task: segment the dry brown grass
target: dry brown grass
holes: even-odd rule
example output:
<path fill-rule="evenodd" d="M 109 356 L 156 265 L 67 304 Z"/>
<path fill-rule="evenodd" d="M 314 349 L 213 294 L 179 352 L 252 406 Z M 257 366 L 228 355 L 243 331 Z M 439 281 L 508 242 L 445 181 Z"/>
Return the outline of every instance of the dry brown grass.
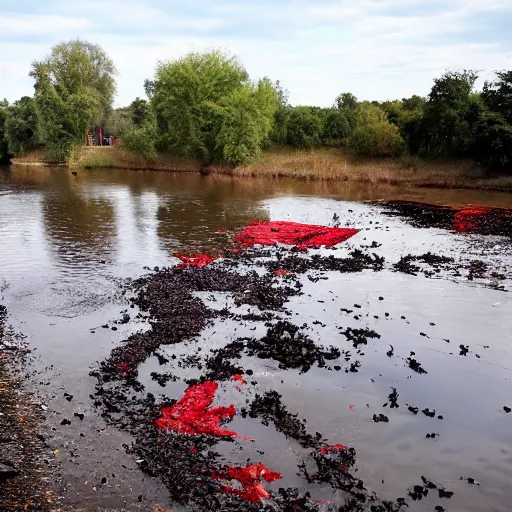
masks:
<path fill-rule="evenodd" d="M 133 170 L 153 170 L 175 172 L 200 172 L 200 163 L 181 159 L 160 153 L 154 161 L 149 161 L 131 153 L 121 147 L 114 147 L 110 146 L 96 147 L 85 147 L 81 148 L 77 165 L 86 169 L 103 168 L 117 168 Z"/>
<path fill-rule="evenodd" d="M 512 177 L 486 177 L 484 169 L 470 160 L 430 161 L 408 156 L 389 159 L 364 158 L 349 154 L 339 149 L 325 148 L 308 151 L 287 149 L 265 151 L 254 163 L 232 169 L 214 167 L 213 172 L 242 177 L 258 177 L 281 178 L 286 177 L 298 179 L 321 181 L 350 181 L 367 183 L 427 187 L 484 189 L 491 190 L 512 191 Z"/>
<path fill-rule="evenodd" d="M 512 176 L 490 177 L 485 176 L 485 170 L 470 160 L 432 161 L 424 160 L 417 157 L 403 157 L 388 159 L 373 159 L 358 157 L 335 148 L 324 148 L 308 151 L 302 151 L 289 148 L 266 150 L 253 163 L 235 168 L 225 165 L 210 166 L 206 170 L 214 174 L 251 178 L 291 178 L 322 182 L 344 181 L 422 187 L 457 188 L 492 190 L 512 192 Z M 154 161 L 149 161 L 132 154 L 120 147 L 83 147 L 74 158 L 74 165 L 88 169 L 101 168 L 108 168 L 178 172 L 201 172 L 201 165 L 197 162 L 160 154 Z M 17 159 L 16 163 L 30 163 L 43 162 L 41 154 L 33 153 L 21 159 Z"/>

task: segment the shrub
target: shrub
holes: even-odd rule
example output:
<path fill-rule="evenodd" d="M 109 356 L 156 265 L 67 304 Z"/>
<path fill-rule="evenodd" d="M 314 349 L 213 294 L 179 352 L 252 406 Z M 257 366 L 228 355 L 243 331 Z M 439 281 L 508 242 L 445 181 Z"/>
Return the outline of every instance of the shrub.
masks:
<path fill-rule="evenodd" d="M 401 153 L 404 148 L 404 142 L 399 132 L 398 127 L 386 121 L 381 121 L 370 124 L 357 126 L 349 140 L 349 146 L 356 154 L 368 156 L 377 156 L 386 157 L 395 156 Z"/>

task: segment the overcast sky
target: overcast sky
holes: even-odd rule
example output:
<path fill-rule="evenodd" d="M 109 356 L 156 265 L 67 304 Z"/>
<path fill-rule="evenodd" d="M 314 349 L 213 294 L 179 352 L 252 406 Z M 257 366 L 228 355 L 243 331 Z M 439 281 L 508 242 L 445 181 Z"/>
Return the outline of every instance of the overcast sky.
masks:
<path fill-rule="evenodd" d="M 512 0 L 256 0 L 147 0 L 143 1 L 0 0 L 0 96 L 12 101 L 33 93 L 32 81 L 28 75 L 32 60 L 44 57 L 54 43 L 78 37 L 101 45 L 115 62 L 119 73 L 116 105 L 124 106 L 137 96 L 144 96 L 143 81 L 152 76 L 157 61 L 179 57 L 190 51 L 220 47 L 239 56 L 254 79 L 267 75 L 273 80 L 279 80 L 289 92 L 291 103 L 330 106 L 339 92 L 350 91 L 361 99 L 391 99 L 429 92 L 434 77 L 439 76 L 447 69 L 477 69 L 485 79 L 496 69 L 512 69 Z"/>

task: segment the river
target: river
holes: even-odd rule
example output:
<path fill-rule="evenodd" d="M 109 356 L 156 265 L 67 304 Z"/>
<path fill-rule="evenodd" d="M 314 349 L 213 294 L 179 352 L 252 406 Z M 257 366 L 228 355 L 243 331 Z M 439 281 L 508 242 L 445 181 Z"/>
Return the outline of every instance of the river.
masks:
<path fill-rule="evenodd" d="M 401 255 L 431 251 L 462 258 L 483 260 L 494 269 L 512 266 L 509 241 L 493 236 L 490 252 L 488 238 L 413 227 L 404 219 L 387 216 L 369 201 L 397 199 L 456 205 L 474 204 L 512 207 L 512 194 L 478 191 L 403 188 L 371 184 L 231 179 L 227 177 L 115 170 L 79 171 L 76 177 L 66 168 L 13 167 L 0 170 L 0 299 L 7 306 L 14 329 L 25 334 L 32 350 L 31 382 L 48 408 L 47 421 L 51 431 L 48 456 L 60 449 L 62 461 L 54 486 L 64 498 L 63 505 L 93 510 L 95 506 L 148 510 L 156 503 L 171 507 L 167 492 L 156 478 L 146 477 L 122 445 L 131 443 L 130 436 L 104 423 L 91 402 L 95 381 L 88 373 L 137 327 L 131 323 L 107 330 L 100 327 L 118 318 L 127 305 L 120 292 L 125 279 L 138 277 L 151 268 L 176 264 L 173 253 L 217 250 L 227 244 L 220 230 L 234 230 L 254 220 L 287 220 L 328 225 L 337 214 L 341 224 L 362 229 L 349 245 L 354 247 L 375 242 L 376 252 L 395 262 Z M 299 318 L 296 325 L 313 320 L 329 324 L 342 307 L 362 306 L 361 319 L 341 318 L 343 327 L 369 326 L 381 334 L 381 340 L 365 348 L 358 373 L 312 371 L 303 377 L 293 372 L 283 377 L 276 368 L 261 366 L 260 385 L 270 383 L 286 396 L 288 406 L 307 420 L 310 428 L 356 449 L 359 476 L 381 499 L 407 498 L 407 491 L 424 476 L 455 493 L 449 501 L 431 495 L 420 501 L 409 501 L 411 511 L 433 510 L 440 502 L 449 510 L 480 511 L 508 511 L 512 498 L 512 415 L 503 413 L 503 405 L 512 406 L 512 303 L 510 278 L 503 281 L 505 292 L 488 286 L 488 282 L 444 275 L 434 279 L 396 273 L 387 267 L 383 272 L 333 275 L 326 287 L 304 280 L 304 295 L 314 295 L 316 306 L 301 298 L 292 298 L 290 307 Z M 268 431 L 266 462 L 284 474 L 283 486 L 304 486 L 291 467 L 297 455 L 292 444 L 283 450 L 281 439 Z M 445 417 L 442 421 L 408 413 L 407 404 L 435 409 Z M 428 374 L 419 376 L 404 365 L 404 360 L 414 350 Z M 400 407 L 395 411 L 381 408 L 392 388 L 400 393 Z M 251 437 L 262 435 L 261 430 L 235 418 L 233 425 L 245 427 Z M 384 412 L 391 418 L 387 425 L 370 421 L 374 412 Z M 331 327 L 317 334 L 328 344 L 338 336 Z M 384 355 L 391 344 L 403 357 L 394 361 Z M 164 391 L 177 399 L 185 386 L 170 386 Z M 333 499 L 326 490 L 318 486 L 318 499 Z M 461 343 L 471 349 L 465 357 L 458 353 Z M 86 414 L 83 422 L 73 417 L 75 412 Z M 72 425 L 60 425 L 63 418 L 72 418 Z M 433 440 L 424 438 L 430 432 L 440 434 Z M 467 478 L 475 479 L 481 485 L 469 485 Z M 333 290 L 337 298 L 328 304 Z"/>

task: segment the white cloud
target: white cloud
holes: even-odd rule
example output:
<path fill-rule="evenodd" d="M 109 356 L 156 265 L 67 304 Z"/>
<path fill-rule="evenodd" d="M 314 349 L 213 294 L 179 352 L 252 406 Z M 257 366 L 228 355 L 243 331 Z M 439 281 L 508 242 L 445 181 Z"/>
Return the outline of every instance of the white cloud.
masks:
<path fill-rule="evenodd" d="M 92 27 L 92 22 L 84 19 L 64 16 L 51 14 L 39 15 L 35 15 L 19 13 L 2 13 L 0 9 L 0 16 L 2 27 L 1 31 L 2 38 L 6 38 L 10 36 L 33 37 L 37 35 L 74 32 L 87 29 Z"/>
<path fill-rule="evenodd" d="M 157 61 L 179 57 L 189 51 L 220 47 L 238 54 L 254 78 L 266 75 L 279 80 L 289 90 L 291 103 L 329 105 L 340 91 L 351 91 L 362 99 L 384 99 L 428 93 L 434 78 L 450 68 L 485 70 L 485 78 L 494 69 L 512 68 L 512 42 L 509 34 L 494 31 L 492 26 L 478 23 L 481 16 L 488 16 L 490 20 L 512 19 L 512 2 L 508 0 L 380 0 L 301 0 L 249 2 L 190 0 L 159 1 L 117 0 L 113 3 L 95 2 L 84 5 L 58 0 L 49 0 L 40 15 L 14 15 L 0 12 L 1 23 L 11 31 L 0 34 L 0 97 L 6 96 L 11 100 L 32 92 L 31 82 L 27 75 L 32 60 L 47 53 L 51 45 L 63 39 L 77 36 L 101 44 L 114 60 L 119 71 L 117 104 L 123 105 L 144 94 L 143 80 L 152 76 Z M 30 43 L 38 35 L 40 40 Z"/>

